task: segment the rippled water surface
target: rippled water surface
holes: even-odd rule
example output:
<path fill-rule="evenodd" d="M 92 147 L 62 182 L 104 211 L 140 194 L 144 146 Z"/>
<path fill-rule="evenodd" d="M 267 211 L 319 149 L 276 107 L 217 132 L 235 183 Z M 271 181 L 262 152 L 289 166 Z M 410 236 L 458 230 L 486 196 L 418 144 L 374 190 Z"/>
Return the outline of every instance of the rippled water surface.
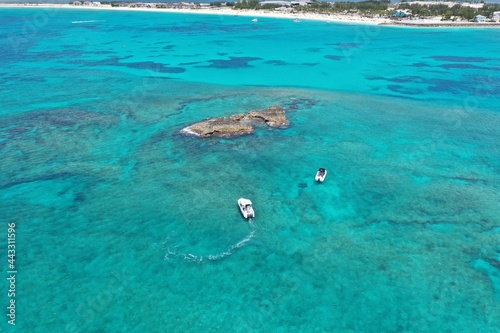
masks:
<path fill-rule="evenodd" d="M 247 17 L 86 10 L 2 9 L 0 13 L 0 221 L 16 223 L 17 303 L 16 328 L 20 332 L 488 332 L 500 331 L 500 66 L 498 29 L 416 29 L 332 24 L 324 22 L 261 19 L 255 24 Z M 255 134 L 231 139 L 189 137 L 178 133 L 183 127 L 203 119 L 265 108 L 272 105 L 283 105 L 292 124 L 287 130 L 258 127 Z M 252 199 L 257 217 L 249 223 L 241 217 L 235 201 L 242 196 Z M 320 166 L 329 170 L 325 183 L 316 184 L 313 177 Z M 8 303 L 6 280 L 1 286 L 3 305 Z M 11 330 L 4 315 L 0 327 Z M 5 234 L 0 247 L 7 254 Z"/>

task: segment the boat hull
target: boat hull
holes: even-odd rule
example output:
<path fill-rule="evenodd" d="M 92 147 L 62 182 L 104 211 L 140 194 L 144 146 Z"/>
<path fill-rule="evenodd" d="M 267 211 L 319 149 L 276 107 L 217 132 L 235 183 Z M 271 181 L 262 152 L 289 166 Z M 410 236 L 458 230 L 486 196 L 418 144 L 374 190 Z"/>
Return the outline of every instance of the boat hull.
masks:
<path fill-rule="evenodd" d="M 255 217 L 255 213 L 253 209 L 251 201 L 247 199 L 241 198 L 238 201 L 238 206 L 240 210 L 241 213 L 245 219 L 253 218 Z"/>
<path fill-rule="evenodd" d="M 324 182 L 325 179 L 327 174 L 327 173 L 326 169 L 323 175 L 321 175 L 319 171 L 316 173 L 315 180 L 318 182 Z"/>

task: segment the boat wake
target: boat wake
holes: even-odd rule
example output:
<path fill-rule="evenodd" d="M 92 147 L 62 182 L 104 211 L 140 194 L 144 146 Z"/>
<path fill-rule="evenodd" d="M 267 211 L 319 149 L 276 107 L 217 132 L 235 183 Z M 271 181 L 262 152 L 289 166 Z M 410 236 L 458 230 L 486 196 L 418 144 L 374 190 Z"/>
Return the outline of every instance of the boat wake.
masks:
<path fill-rule="evenodd" d="M 200 263 L 207 261 L 217 261 L 225 258 L 233 254 L 240 248 L 244 246 L 254 238 L 255 234 L 255 230 L 252 230 L 248 235 L 236 243 L 229 246 L 226 251 L 221 252 L 216 254 L 209 254 L 204 256 L 200 255 L 196 255 L 191 253 L 186 253 L 178 250 L 178 245 L 176 245 L 171 248 L 167 245 L 170 241 L 169 237 L 164 241 L 163 245 L 166 246 L 167 253 L 164 258 L 164 259 L 168 261 L 179 260 L 187 262 L 191 262 Z"/>
<path fill-rule="evenodd" d="M 74 24 L 91 23 L 105 22 L 105 20 L 84 20 L 82 21 L 73 21 L 70 23 Z"/>

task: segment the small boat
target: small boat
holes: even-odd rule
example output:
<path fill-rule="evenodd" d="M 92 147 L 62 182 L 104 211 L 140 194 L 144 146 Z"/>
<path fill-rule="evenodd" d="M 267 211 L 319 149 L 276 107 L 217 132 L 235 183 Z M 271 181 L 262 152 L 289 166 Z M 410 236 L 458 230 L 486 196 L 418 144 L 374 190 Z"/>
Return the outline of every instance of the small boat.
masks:
<path fill-rule="evenodd" d="M 301 22 L 300 19 L 296 18 L 295 20 L 294 18 L 294 22 Z"/>
<path fill-rule="evenodd" d="M 246 219 L 255 217 L 255 214 L 252 206 L 252 202 L 249 200 L 244 198 L 240 198 L 238 201 L 238 205 L 242 214 Z"/>
<path fill-rule="evenodd" d="M 259 19 L 256 18 L 252 19 L 252 22 L 258 22 L 258 20 Z"/>
<path fill-rule="evenodd" d="M 323 182 L 326 177 L 327 174 L 327 170 L 323 168 L 319 168 L 319 169 L 316 174 L 315 179 L 318 182 Z"/>

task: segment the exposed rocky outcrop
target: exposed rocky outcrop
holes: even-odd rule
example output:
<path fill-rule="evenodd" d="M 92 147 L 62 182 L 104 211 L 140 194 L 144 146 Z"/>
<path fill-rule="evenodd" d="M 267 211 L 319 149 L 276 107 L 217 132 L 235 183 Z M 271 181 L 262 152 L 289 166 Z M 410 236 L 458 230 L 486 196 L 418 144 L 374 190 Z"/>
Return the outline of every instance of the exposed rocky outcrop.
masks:
<path fill-rule="evenodd" d="M 254 125 L 261 123 L 264 123 L 270 127 L 281 128 L 286 128 L 290 124 L 282 107 L 278 106 L 272 106 L 263 110 L 252 111 L 246 114 L 236 114 L 228 117 L 216 118 L 212 118 L 201 122 L 195 123 L 183 129 L 181 132 L 187 134 L 195 135 L 203 137 L 228 137 L 246 135 L 254 132 Z"/>
<path fill-rule="evenodd" d="M 289 121 L 282 107 L 278 106 L 272 106 L 266 109 L 258 111 L 252 111 L 244 116 L 251 119 L 260 119 L 265 122 L 268 126 L 272 127 L 281 128 L 285 128 L 289 126 Z"/>

